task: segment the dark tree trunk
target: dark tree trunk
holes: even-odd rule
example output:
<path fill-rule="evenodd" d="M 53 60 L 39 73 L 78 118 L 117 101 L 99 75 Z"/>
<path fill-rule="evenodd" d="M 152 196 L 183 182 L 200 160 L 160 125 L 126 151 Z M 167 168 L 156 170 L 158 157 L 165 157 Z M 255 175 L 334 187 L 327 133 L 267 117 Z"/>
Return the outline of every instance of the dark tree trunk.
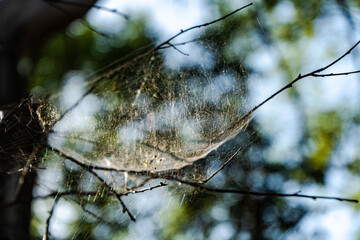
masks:
<path fill-rule="evenodd" d="M 33 109 L 37 107 L 29 100 L 21 102 L 21 98 L 25 96 L 27 87 L 26 81 L 20 77 L 17 71 L 18 58 L 24 50 L 38 46 L 45 37 L 56 30 L 63 28 L 74 19 L 84 15 L 97 0 L 72 0 L 72 2 L 81 3 L 77 6 L 60 4 L 55 1 L 43 0 L 1 0 L 0 5 L 0 112 L 0 119 L 5 114 L 11 114 L 6 119 L 0 120 L 0 234 L 0 239 L 19 239 L 23 240 L 30 239 L 29 228 L 29 222 L 31 214 L 31 203 L 32 189 L 35 175 L 31 172 L 26 175 L 22 190 L 14 203 L 21 172 L 13 173 L 12 171 L 24 167 L 41 136 L 38 132 L 40 126 L 33 118 Z M 8 104 L 15 102 L 11 107 L 4 107 Z"/>

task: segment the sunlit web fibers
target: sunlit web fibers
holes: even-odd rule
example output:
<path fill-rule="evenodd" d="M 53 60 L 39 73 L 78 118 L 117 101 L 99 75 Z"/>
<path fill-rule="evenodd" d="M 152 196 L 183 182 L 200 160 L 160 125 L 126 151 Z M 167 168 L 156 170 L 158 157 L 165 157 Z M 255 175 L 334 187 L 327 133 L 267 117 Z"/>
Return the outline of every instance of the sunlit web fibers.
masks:
<path fill-rule="evenodd" d="M 146 172 L 146 171 L 161 172 L 175 171 L 207 157 L 210 153 L 235 136 L 245 127 L 249 119 L 239 121 L 240 117 L 248 110 L 246 103 L 246 84 L 248 73 L 237 53 L 242 50 L 240 45 L 233 43 L 228 34 L 223 34 L 224 23 L 207 31 L 205 35 L 199 32 L 195 42 L 177 46 L 190 55 L 186 57 L 171 47 L 150 54 L 138 61 L 127 63 L 114 74 L 110 74 L 72 111 L 63 118 L 54 128 L 54 133 L 50 138 L 50 143 L 53 147 L 83 163 L 125 171 Z M 58 101 L 57 109 L 63 109 L 61 98 L 70 97 L 63 93 Z M 237 24 L 233 23 L 226 31 L 234 31 Z"/>
<path fill-rule="evenodd" d="M 42 106 L 42 103 L 38 101 L 34 101 L 31 97 L 18 103 L 5 106 L 0 110 L 3 116 L 0 122 L 0 164 L 1 174 L 10 174 L 17 171 L 23 167 L 34 151 L 34 146 L 42 141 L 44 137 L 43 134 L 46 127 L 39 118 L 39 112 Z M 39 152 L 34 154 L 31 164 L 35 164 L 38 159 Z"/>

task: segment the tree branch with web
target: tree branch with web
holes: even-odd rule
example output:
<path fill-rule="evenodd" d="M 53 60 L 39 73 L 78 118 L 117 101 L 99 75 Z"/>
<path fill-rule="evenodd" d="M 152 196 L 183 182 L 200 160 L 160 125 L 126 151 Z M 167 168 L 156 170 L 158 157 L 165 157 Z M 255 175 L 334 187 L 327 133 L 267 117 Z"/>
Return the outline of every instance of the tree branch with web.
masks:
<path fill-rule="evenodd" d="M 249 191 L 233 189 L 220 189 L 208 187 L 203 185 L 206 183 L 218 174 L 222 170 L 234 160 L 236 155 L 243 149 L 239 148 L 227 161 L 205 180 L 201 180 L 197 182 L 193 182 L 180 179 L 171 174 L 166 173 L 162 174 L 157 173 L 157 174 L 146 172 L 130 172 L 133 174 L 143 174 L 152 178 L 150 179 L 164 179 L 173 181 L 191 186 L 205 191 L 221 193 L 232 193 L 236 194 L 269 197 L 292 197 L 316 199 L 322 199 L 343 201 L 347 202 L 358 203 L 358 200 L 338 197 L 299 194 L 299 192 L 287 194 L 288 193 L 265 192 Z M 64 155 L 67 159 L 83 167 L 86 167 L 90 173 L 94 174 L 102 183 L 106 184 L 108 189 L 112 189 L 103 179 L 96 174 L 93 170 L 106 171 L 111 171 L 118 172 L 118 170 L 114 169 L 89 165 L 84 164 L 72 157 Z M 138 186 L 123 193 L 117 193 L 112 190 L 115 195 L 120 198 L 120 196 L 125 196 L 129 194 L 134 194 L 152 190 L 161 187 L 167 186 L 167 184 L 161 181 L 159 184 L 146 188 L 137 191 Z M 74 192 L 69 192 L 59 193 L 62 195 L 95 195 L 98 194 L 94 192 L 92 193 L 83 193 L 76 191 Z M 41 197 L 47 197 L 54 196 L 58 193 L 53 193 Z M 125 205 L 124 209 L 128 211 Z"/>
<path fill-rule="evenodd" d="M 129 218 L 135 222 L 135 218 L 131 213 L 128 208 L 122 200 L 121 197 L 126 195 L 139 193 L 167 186 L 167 183 L 161 182 L 158 184 L 144 189 L 130 188 L 123 193 L 118 193 L 101 177 L 94 170 L 102 171 L 121 172 L 137 175 L 136 174 L 151 177 L 148 179 L 165 179 L 188 185 L 201 190 L 209 192 L 226 193 L 270 197 L 292 197 L 316 199 L 325 199 L 352 202 L 357 203 L 358 201 L 354 199 L 313 195 L 307 195 L 296 193 L 291 194 L 270 192 L 262 192 L 212 188 L 204 185 L 229 165 L 236 160 L 236 156 L 244 149 L 240 146 L 216 171 L 204 180 L 196 182 L 188 181 L 176 177 L 176 171 L 170 174 L 167 172 L 155 172 L 144 170 L 139 171 L 100 166 L 90 163 L 85 163 L 80 159 L 66 154 L 52 146 L 45 146 L 51 148 L 54 152 L 59 154 L 71 161 L 82 167 L 97 178 L 119 202 L 123 209 L 123 212 L 128 214 Z M 62 113 L 60 117 L 55 120 L 52 126 L 59 122 L 66 115 L 78 106 L 83 99 L 95 90 L 98 85 L 104 80 L 116 75 L 123 69 L 131 64 L 144 58 L 159 50 L 166 48 L 172 48 L 182 53 L 176 46 L 187 44 L 188 42 L 173 44 L 172 41 L 181 35 L 194 29 L 208 26 L 223 20 L 252 4 L 249 4 L 230 13 L 216 20 L 189 28 L 181 31 L 177 34 L 150 50 L 136 57 L 127 63 L 116 68 L 94 80 L 87 91 L 78 99 L 76 103 Z M 309 77 L 327 77 L 347 75 L 360 73 L 360 71 L 356 71 L 337 73 L 323 74 L 322 73 L 351 53 L 353 49 L 357 47 L 360 42 L 359 41 L 343 55 L 326 66 L 303 75 L 299 74 L 299 76 L 254 107 L 248 112 L 242 116 L 227 129 L 213 139 L 215 141 L 223 135 L 235 129 L 239 126 L 243 126 L 243 123 L 248 121 L 252 117 L 254 112 L 266 103 L 282 92 L 291 87 L 300 80 Z M 50 194 L 42 197 L 70 195 L 95 195 L 99 192 L 90 192 L 71 191 L 67 192 L 59 192 Z M 46 232 L 48 232 L 49 223 L 54 207 L 47 222 Z M 202 157 L 196 160 L 199 161 L 207 157 L 209 152 Z M 218 146 L 224 145 L 228 140 L 222 142 Z M 56 132 L 50 129 L 47 134 Z M 26 175 L 26 170 L 22 173 Z M 92 139 L 87 141 L 91 143 Z M 3 121 L 7 120 L 6 116 Z M 118 159 L 120 162 L 122 159 Z"/>
<path fill-rule="evenodd" d="M 80 97 L 78 101 L 62 113 L 58 119 L 54 121 L 53 126 L 58 122 L 66 115 L 79 105 L 83 100 L 87 96 L 94 91 L 99 84 L 106 79 L 110 78 L 118 73 L 123 69 L 144 58 L 157 51 L 162 49 L 163 47 L 167 45 L 171 47 L 176 46 L 170 42 L 187 32 L 204 27 L 206 27 L 224 20 L 244 9 L 245 9 L 254 4 L 251 3 L 237 9 L 230 13 L 220 18 L 213 21 L 198 25 L 189 28 L 181 31 L 153 48 L 138 56 L 126 63 L 119 66 L 95 79 L 88 90 Z M 172 44 L 173 46 L 169 45 Z"/>
<path fill-rule="evenodd" d="M 206 179 L 198 182 L 193 182 L 180 179 L 171 174 L 165 173 L 153 172 L 144 170 L 140 171 L 121 170 L 116 168 L 112 168 L 101 166 L 97 166 L 90 163 L 84 163 L 80 160 L 65 154 L 62 155 L 68 159 L 86 168 L 90 168 L 89 172 L 93 172 L 93 169 L 103 171 L 125 172 L 131 174 L 139 174 L 149 176 L 155 179 L 163 178 L 171 180 L 197 188 L 204 191 L 222 193 L 228 193 L 259 196 L 278 197 L 292 197 L 316 199 L 323 199 L 343 201 L 357 203 L 359 200 L 345 198 L 314 195 L 299 194 L 299 192 L 287 194 L 288 193 L 265 192 L 247 191 L 232 189 L 218 189 L 205 186 L 203 185 L 213 178 L 227 166 L 236 159 L 235 156 L 242 150 L 241 146 L 225 163 Z M 309 77 L 321 77 L 347 75 L 359 73 L 360 71 L 345 72 L 341 73 L 320 74 L 334 65 L 349 54 L 359 45 L 360 41 L 359 41 L 350 48 L 347 52 L 324 67 L 315 70 L 306 74 L 299 74 L 297 78 L 296 78 L 274 93 L 241 117 L 235 123 L 230 126 L 230 128 L 236 127 L 239 123 L 243 123 L 247 119 L 251 117 L 255 111 L 273 98 L 287 89 L 292 87 L 295 83 L 302 79 Z M 130 218 L 134 221 L 134 217 L 130 213 L 127 207 L 123 203 L 120 198 L 121 195 L 115 194 L 123 207 L 124 211 L 128 213 Z M 61 153 L 61 151 L 54 148 L 55 152 Z M 63 117 L 72 107 L 62 115 Z M 169 43 L 164 42 L 163 46 Z M 221 133 L 225 134 L 227 130 L 226 130 Z M 160 185 L 157 187 L 166 186 L 164 185 Z M 228 141 L 221 143 L 223 144 Z M 198 160 L 204 159 L 202 158 Z"/>

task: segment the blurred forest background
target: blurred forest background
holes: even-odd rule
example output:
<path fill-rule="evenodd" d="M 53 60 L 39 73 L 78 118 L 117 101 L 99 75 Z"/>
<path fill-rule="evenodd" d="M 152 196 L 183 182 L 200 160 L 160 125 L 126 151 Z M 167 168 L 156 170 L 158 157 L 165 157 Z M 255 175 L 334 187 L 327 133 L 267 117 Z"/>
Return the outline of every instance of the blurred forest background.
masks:
<path fill-rule="evenodd" d="M 169 84 L 174 79 L 178 81 L 220 79 L 209 93 L 212 99 L 206 100 L 210 115 L 226 111 L 215 106 L 225 98 L 231 103 L 223 106 L 237 106 L 225 112 L 231 114 L 217 120 L 220 125 L 233 121 L 298 76 L 325 66 L 343 54 L 359 40 L 360 2 L 352 0 L 310 1 L 273 0 L 269 1 L 255 1 L 253 5 L 220 22 L 175 40 L 172 44 L 191 41 L 183 45 L 171 46 L 137 62 L 129 69 L 116 75 L 118 86 L 113 79 L 97 87 L 93 94 L 107 100 L 102 103 L 108 106 L 131 99 L 137 100 L 136 89 L 143 86 L 133 79 L 156 78 L 156 89 L 148 90 L 163 93 L 157 96 L 165 102 Z M 220 166 L 242 145 L 242 151 L 235 156 L 235 160 L 208 183 L 211 187 L 264 192 L 295 193 L 299 191 L 304 194 L 333 196 L 358 199 L 360 195 L 360 137 L 360 83 L 357 75 L 303 79 L 256 111 L 254 117 L 235 137 L 207 156 L 205 160 L 179 176 L 192 180 L 202 178 L 202 169 L 207 174 Z M 61 198 L 54 209 L 49 228 L 50 234 L 54 239 L 324 239 L 360 239 L 360 217 L 358 204 L 337 201 L 211 193 L 169 181 L 167 187 L 127 196 L 123 199 L 138 221 L 132 222 L 112 199 L 69 196 Z M 75 20 L 64 30 L 55 34 L 40 46 L 25 52 L 18 63 L 18 71 L 29 83 L 28 90 L 34 97 L 51 100 L 53 105 L 68 109 L 82 93 L 81 86 L 87 86 L 86 81 L 131 60 L 184 29 L 216 19 L 248 3 L 244 1 L 170 1 L 166 2 L 124 1 L 107 0 L 96 4 L 125 13 L 125 17 L 113 12 L 92 8 L 85 17 L 91 28 L 81 20 Z M 36 198 L 54 190 L 61 192 L 81 188 L 89 178 L 80 168 L 66 162 L 48 148 L 39 159 L 38 175 L 33 193 L 32 214 L 30 228 L 32 239 L 41 239 L 45 231 L 45 225 L 55 198 Z M 360 70 L 359 48 L 335 65 L 328 73 Z M 109 111 L 107 120 L 103 115 L 96 117 L 98 129 L 114 130 L 110 127 L 120 123 L 115 111 Z M 112 141 L 108 135 L 101 139 L 101 151 L 116 151 L 110 146 Z M 238 79 L 236 90 L 226 90 L 228 76 Z M 96 116 L 97 100 L 88 101 Z M 64 125 L 82 125 L 80 116 L 77 123 L 64 121 Z M 61 144 L 70 145 L 75 143 L 65 137 Z M 122 98 L 114 100 L 112 91 L 121 94 Z M 77 144 L 78 154 L 85 154 Z M 216 89 L 227 93 L 218 96 Z"/>

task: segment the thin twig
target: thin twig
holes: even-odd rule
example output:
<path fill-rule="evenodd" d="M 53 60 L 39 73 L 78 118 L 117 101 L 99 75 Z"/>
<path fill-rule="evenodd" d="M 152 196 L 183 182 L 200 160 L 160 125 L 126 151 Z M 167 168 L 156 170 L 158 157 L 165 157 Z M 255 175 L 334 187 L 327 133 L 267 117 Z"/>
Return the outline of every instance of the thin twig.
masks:
<path fill-rule="evenodd" d="M 337 197 L 319 196 L 317 195 L 309 195 L 299 194 L 299 192 L 294 193 L 290 194 L 283 193 L 267 192 L 246 191 L 242 190 L 224 189 L 220 189 L 208 187 L 201 185 L 201 184 L 173 178 L 174 179 L 168 179 L 171 180 L 184 184 L 206 191 L 210 192 L 225 193 L 230 193 L 244 195 L 249 195 L 267 197 L 290 197 L 305 198 L 309 198 L 314 200 L 319 199 L 323 199 L 334 200 L 350 202 L 354 203 L 358 203 L 358 200 L 354 199 L 343 198 Z"/>
<path fill-rule="evenodd" d="M 150 181 L 154 179 L 150 177 L 151 178 L 148 178 L 144 180 L 138 184 L 131 188 L 126 188 L 128 187 L 124 188 L 128 190 L 126 191 L 129 191 L 139 188 L 143 186 Z"/>
<path fill-rule="evenodd" d="M 171 44 L 174 46 L 187 45 L 185 44 L 196 42 L 200 40 L 200 38 L 197 38 L 195 39 L 183 42 Z M 167 45 L 160 47 L 159 50 L 161 49 L 165 49 L 173 47 L 169 45 L 165 46 Z"/>
<path fill-rule="evenodd" d="M 71 190 L 73 191 L 59 192 L 53 191 L 50 193 L 46 195 L 38 196 L 34 196 L 33 199 L 41 199 L 50 197 L 57 198 L 69 196 L 94 196 L 99 195 L 99 191 L 90 191 L 92 192 L 83 191 Z M 134 189 L 130 189 L 122 193 L 117 193 L 118 196 L 126 196 L 130 194 L 136 194 L 141 193 L 162 187 L 168 186 L 167 185 L 167 184 L 163 182 L 160 182 L 159 184 L 145 188 L 141 189 L 137 189 L 133 188 Z"/>
<path fill-rule="evenodd" d="M 322 74 L 316 74 L 316 73 L 311 76 L 315 77 L 328 77 L 339 76 L 343 76 L 355 74 L 360 73 L 360 70 L 356 71 L 346 72 L 338 73 Z"/>
<path fill-rule="evenodd" d="M 169 42 L 168 45 L 172 47 L 172 48 L 176 50 L 180 53 L 186 56 L 189 56 L 189 54 L 183 52 L 174 45 L 173 44 Z"/>
<path fill-rule="evenodd" d="M 311 76 L 316 77 L 317 77 L 317 73 L 319 73 L 329 68 L 335 64 L 346 56 L 351 53 L 353 49 L 357 47 L 360 43 L 360 41 L 359 41 L 351 47 L 348 51 L 338 58 L 326 66 L 322 68 L 320 68 L 304 75 L 299 74 L 296 78 L 286 85 L 274 93 L 269 97 L 264 100 L 259 104 L 254 107 L 248 112 L 241 117 L 235 124 L 243 121 L 246 119 L 259 108 L 266 103 L 276 96 L 281 93 L 285 90 L 292 87 L 293 85 L 294 84 L 300 80 Z M 360 71 L 356 71 L 356 72 L 360 72 Z"/>
<path fill-rule="evenodd" d="M 279 193 L 267 192 L 261 192 L 240 190 L 224 189 L 219 189 L 203 186 L 203 182 L 199 182 L 199 183 L 187 181 L 168 175 L 169 176 L 159 176 L 156 178 L 163 178 L 174 181 L 184 184 L 192 186 L 206 191 L 213 192 L 226 193 L 230 193 L 246 195 L 262 196 L 279 197 L 289 197 L 310 198 L 315 200 L 318 199 L 325 199 L 343 201 L 358 203 L 358 200 L 352 199 L 343 198 L 312 195 L 305 195 L 296 193 L 292 194 Z M 167 185 L 162 182 L 158 185 L 140 190 L 130 191 L 125 192 L 121 194 L 116 193 L 103 179 L 90 168 L 86 169 L 95 176 L 100 181 L 107 186 L 107 187 L 112 193 L 119 201 L 123 208 L 123 212 L 128 214 L 131 220 L 135 222 L 135 219 L 126 206 L 120 197 L 125 196 L 131 193 L 138 193 L 148 191 L 157 188 L 162 187 Z M 51 193 L 53 194 L 47 196 L 54 196 L 55 193 Z M 84 166 L 81 162 L 79 166 Z M 64 194 L 71 194 L 69 193 L 61 193 Z M 233 155 L 235 157 L 237 153 Z"/>
<path fill-rule="evenodd" d="M 332 62 L 326 66 L 315 71 L 312 73 L 316 73 L 321 72 L 329 68 L 338 62 L 353 51 L 353 49 L 354 49 L 360 44 L 360 40 L 352 46 L 349 50 L 337 59 Z"/>
<path fill-rule="evenodd" d="M 135 219 L 122 200 L 119 195 L 112 187 L 107 184 L 105 180 L 100 177 L 93 169 L 100 170 L 113 170 L 117 171 L 116 169 L 108 168 L 96 167 L 85 164 L 78 160 L 72 157 L 61 153 L 59 150 L 53 149 L 54 152 L 59 154 L 60 155 L 65 157 L 71 161 L 82 167 L 87 170 L 87 171 L 93 175 L 102 183 L 107 187 L 112 194 L 116 197 L 123 208 L 123 212 L 126 213 L 127 213 L 131 220 L 135 222 L 136 221 Z"/>
<path fill-rule="evenodd" d="M 226 162 L 217 170 L 206 179 L 202 181 L 199 182 L 202 184 L 206 183 L 210 180 L 222 170 L 232 161 L 235 157 L 243 148 L 243 146 L 239 147 L 238 149 Z"/>
<path fill-rule="evenodd" d="M 100 182 L 107 186 L 107 187 L 111 192 L 118 200 L 121 205 L 123 209 L 123 213 L 127 213 L 130 219 L 134 222 L 136 222 L 136 220 L 123 201 L 120 196 L 116 191 L 112 189 L 112 187 L 107 184 L 105 180 L 100 177 L 96 172 L 91 169 L 88 169 L 88 173 L 89 172 L 95 176 Z"/>
<path fill-rule="evenodd" d="M 132 220 L 130 221 L 136 222 L 136 221 L 135 217 L 134 217 L 126 206 L 122 199 L 121 198 L 118 194 L 114 193 L 114 196 L 117 198 L 121 205 L 123 209 L 123 213 L 127 213 L 129 217 Z"/>
<path fill-rule="evenodd" d="M 206 179 L 198 182 L 201 183 L 199 184 L 203 184 L 206 183 L 219 173 L 219 172 L 232 162 L 232 161 L 238 153 L 246 148 L 252 144 L 254 140 L 249 140 L 246 145 L 239 147 L 238 149 L 225 163 L 217 170 Z"/>
<path fill-rule="evenodd" d="M 167 186 L 167 184 L 163 182 L 160 182 L 160 183 L 154 186 L 149 187 L 138 190 L 129 190 L 121 194 L 123 196 L 129 195 L 130 194 L 135 194 L 144 192 L 153 190 L 154 189 L 163 187 Z"/>
<path fill-rule="evenodd" d="M 254 4 L 252 3 L 251 3 L 239 8 L 220 18 L 209 22 L 191 27 L 184 30 L 181 29 L 179 33 L 175 34 L 174 36 L 170 38 L 166 41 L 160 44 L 156 47 L 155 46 L 154 50 L 158 50 L 159 49 L 163 46 L 169 44 L 172 40 L 189 31 L 199 28 L 205 27 L 213 24 L 223 20 L 246 8 Z"/>

